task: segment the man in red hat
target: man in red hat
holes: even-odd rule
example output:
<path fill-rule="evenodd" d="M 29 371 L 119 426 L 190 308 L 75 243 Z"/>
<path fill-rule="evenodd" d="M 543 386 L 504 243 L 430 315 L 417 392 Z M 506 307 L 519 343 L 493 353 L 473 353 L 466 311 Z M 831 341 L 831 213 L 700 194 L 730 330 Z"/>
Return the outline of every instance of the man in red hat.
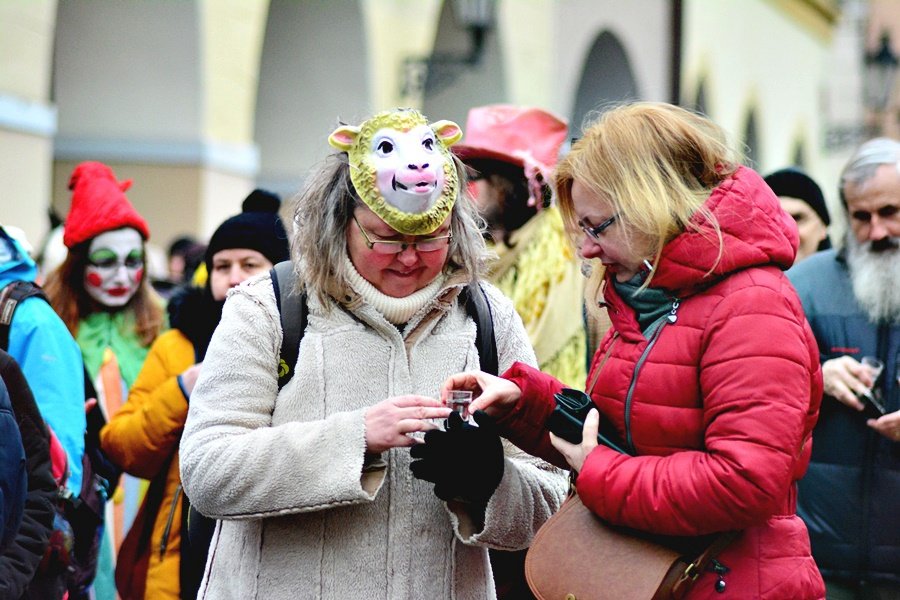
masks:
<path fill-rule="evenodd" d="M 470 109 L 463 140 L 452 148 L 470 169 L 470 188 L 489 227 L 489 233 L 500 260 L 492 268 L 491 281 L 512 299 L 525 325 L 542 370 L 549 372 L 573 388 L 585 385 L 587 353 L 583 311 L 584 282 L 580 262 L 567 238 L 559 211 L 551 202 L 551 192 L 548 183 L 567 133 L 567 125 L 564 120 L 543 109 L 506 105 L 489 105 Z"/>
<path fill-rule="evenodd" d="M 551 203 L 550 177 L 567 134 L 567 125 L 564 120 L 543 109 L 505 105 L 489 105 L 472 108 L 469 112 L 463 140 L 451 148 L 469 168 L 470 189 L 488 226 L 488 234 L 499 257 L 490 274 L 490 281 L 510 297 L 523 321 L 542 371 L 551 373 L 571 387 L 582 389 L 585 384 L 588 354 L 583 305 L 584 281 L 580 262 L 567 239 L 559 209 Z M 522 576 L 522 553 L 491 553 L 498 598 L 533 598 Z"/>

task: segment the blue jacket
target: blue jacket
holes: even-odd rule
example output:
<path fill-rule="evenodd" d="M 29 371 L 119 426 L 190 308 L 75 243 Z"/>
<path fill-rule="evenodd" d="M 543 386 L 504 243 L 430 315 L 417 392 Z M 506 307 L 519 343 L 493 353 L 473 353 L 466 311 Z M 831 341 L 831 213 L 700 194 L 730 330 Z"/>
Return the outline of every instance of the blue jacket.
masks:
<path fill-rule="evenodd" d="M 813 555 L 824 576 L 900 583 L 900 512 L 897 504 L 900 497 L 900 446 L 866 426 L 866 417 L 825 394 L 813 436 L 812 459 L 806 475 L 799 483 L 798 512 L 807 524 L 811 538 Z M 872 324 L 856 302 L 846 263 L 834 249 L 816 253 L 786 273 L 797 289 L 819 347 L 822 362 L 846 354 L 858 359 L 865 355 L 878 356 L 886 365 L 879 384 L 889 412 L 900 410 L 900 394 L 896 383 L 900 342 L 900 325 Z"/>
<path fill-rule="evenodd" d="M 48 303 L 39 298 L 28 298 L 17 307 L 11 324 L 8 353 L 18 362 L 32 390 L 43 417 L 54 432 L 68 455 L 69 475 L 66 487 L 76 495 L 80 494 L 86 420 L 84 409 L 84 369 L 80 349 L 63 322 Z M 35 281 L 37 273 L 36 265 L 20 245 L 0 227 L 0 288 L 15 280 Z"/>
<path fill-rule="evenodd" d="M 10 544 L 18 532 L 22 519 L 27 488 L 27 475 L 24 450 L 21 437 L 6 387 L 0 379 L 0 553 Z"/>

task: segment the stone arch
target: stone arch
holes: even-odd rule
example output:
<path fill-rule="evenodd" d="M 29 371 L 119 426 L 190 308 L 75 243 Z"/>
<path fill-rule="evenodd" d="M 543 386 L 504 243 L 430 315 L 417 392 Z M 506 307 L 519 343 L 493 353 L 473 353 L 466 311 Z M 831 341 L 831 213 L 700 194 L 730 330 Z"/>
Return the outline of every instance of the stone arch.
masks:
<path fill-rule="evenodd" d="M 259 184 L 287 197 L 297 191 L 308 169 L 331 151 L 326 139 L 339 120 L 355 124 L 370 113 L 369 73 L 367 69 L 364 20 L 358 0 L 346 0 L 327 2 L 298 2 L 294 0 L 271 0 L 260 65 L 254 136 L 260 150 Z"/>
<path fill-rule="evenodd" d="M 255 110 L 260 51 L 268 0 L 249 0 L 239 3 L 208 3 L 197 0 L 181 2 L 127 2 L 121 3 L 59 2 L 56 25 L 52 96 L 58 108 L 59 124 L 54 151 L 54 207 L 65 216 L 70 196 L 64 185 L 73 166 L 84 159 L 108 162 L 121 177 L 135 180 L 128 196 L 151 225 L 151 241 L 161 246 L 186 231 L 208 235 L 223 219 L 238 211 L 242 199 L 251 188 L 259 167 L 258 150 L 253 141 L 253 114 Z"/>
<path fill-rule="evenodd" d="M 570 121 L 573 134 L 579 135 L 586 117 L 593 111 L 602 110 L 604 106 L 614 102 L 640 99 L 640 94 L 627 53 L 616 35 L 608 31 L 603 31 L 597 36 L 585 60 L 580 81 L 578 85 Z"/>

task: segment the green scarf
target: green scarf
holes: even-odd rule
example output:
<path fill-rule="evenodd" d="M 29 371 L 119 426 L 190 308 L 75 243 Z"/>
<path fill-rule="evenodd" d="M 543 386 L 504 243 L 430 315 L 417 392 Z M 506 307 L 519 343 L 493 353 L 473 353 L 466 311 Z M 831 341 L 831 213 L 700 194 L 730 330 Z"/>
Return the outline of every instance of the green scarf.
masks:
<path fill-rule="evenodd" d="M 623 301 L 635 311 L 639 326 L 645 337 L 649 338 L 658 325 L 662 323 L 662 319 L 671 312 L 674 299 L 669 293 L 659 288 L 648 287 L 641 290 L 640 288 L 646 278 L 646 273 L 642 272 L 637 274 L 627 282 L 619 282 L 613 278 L 613 285 Z"/>
<path fill-rule="evenodd" d="M 110 348 L 116 357 L 121 375 L 129 389 L 136 378 L 147 355 L 149 349 L 141 345 L 135 330 L 135 321 L 133 313 L 129 310 L 122 310 L 114 313 L 95 312 L 79 322 L 76 340 L 82 352 L 87 370 L 92 379 L 96 377 L 101 366 L 105 349 Z"/>

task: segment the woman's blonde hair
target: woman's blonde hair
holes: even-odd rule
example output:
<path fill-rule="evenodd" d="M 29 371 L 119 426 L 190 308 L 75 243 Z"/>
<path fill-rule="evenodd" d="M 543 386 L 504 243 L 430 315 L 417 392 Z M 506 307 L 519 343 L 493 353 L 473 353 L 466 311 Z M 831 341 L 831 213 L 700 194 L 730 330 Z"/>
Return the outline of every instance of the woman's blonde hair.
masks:
<path fill-rule="evenodd" d="M 627 239 L 628 232 L 639 232 L 652 240 L 651 254 L 657 259 L 666 243 L 686 229 L 717 237 L 721 253 L 721 233 L 714 217 L 703 205 L 713 188 L 736 171 L 740 157 L 727 145 L 725 132 L 706 117 L 670 104 L 645 102 L 617 106 L 601 114 L 585 131 L 556 169 L 554 181 L 561 212 L 570 231 L 581 234 L 574 211 L 571 191 L 574 180 L 609 201 Z M 699 212 L 704 218 L 692 219 Z M 652 273 L 644 285 L 649 285 Z"/>
<path fill-rule="evenodd" d="M 80 321 L 98 310 L 97 302 L 90 297 L 84 287 L 84 274 L 88 261 L 87 257 L 91 239 L 69 248 L 66 258 L 55 271 L 50 274 L 44 287 L 51 305 L 64 322 L 73 337 L 77 336 Z M 137 291 L 122 310 L 131 310 L 135 318 L 135 332 L 142 346 L 148 347 L 156 338 L 164 325 L 164 302 L 152 288 L 145 270 L 145 275 L 138 287 Z"/>
<path fill-rule="evenodd" d="M 356 192 L 351 181 L 347 154 L 340 152 L 329 155 L 309 178 L 301 191 L 293 200 L 293 234 L 291 246 L 291 257 L 297 277 L 297 293 L 306 290 L 315 294 L 326 307 L 330 292 L 347 290 L 348 285 L 342 264 L 346 255 L 346 232 L 356 206 L 363 205 Z M 466 273 L 470 282 L 483 277 L 490 254 L 483 239 L 484 224 L 467 192 L 465 166 L 454 156 L 454 163 L 460 183 L 460 191 L 451 213 L 451 227 L 452 235 L 445 272 L 459 270 Z"/>

